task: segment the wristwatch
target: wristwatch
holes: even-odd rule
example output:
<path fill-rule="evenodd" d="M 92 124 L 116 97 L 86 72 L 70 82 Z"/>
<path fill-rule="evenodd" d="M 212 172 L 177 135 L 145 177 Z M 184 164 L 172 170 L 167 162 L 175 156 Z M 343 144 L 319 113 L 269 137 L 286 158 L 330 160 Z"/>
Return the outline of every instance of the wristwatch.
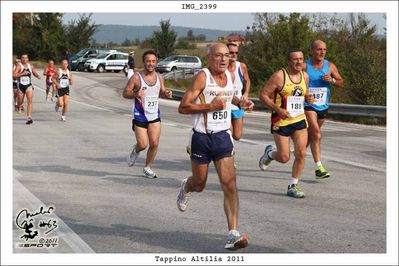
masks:
<path fill-rule="evenodd" d="M 336 79 L 334 78 L 332 78 L 332 84 L 335 84 L 336 83 Z"/>

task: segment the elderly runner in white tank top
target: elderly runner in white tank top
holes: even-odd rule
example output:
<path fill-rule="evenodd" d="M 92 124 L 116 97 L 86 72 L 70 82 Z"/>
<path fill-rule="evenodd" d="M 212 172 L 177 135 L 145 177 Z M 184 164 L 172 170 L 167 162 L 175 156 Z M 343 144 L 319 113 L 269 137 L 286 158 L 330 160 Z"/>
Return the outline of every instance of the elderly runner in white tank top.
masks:
<path fill-rule="evenodd" d="M 191 192 L 200 192 L 204 189 L 207 179 L 209 163 L 212 161 L 215 163 L 224 195 L 224 208 L 228 224 L 228 234 L 225 249 L 235 249 L 247 247 L 248 239 L 246 235 L 240 235 L 238 228 L 238 197 L 235 173 L 232 156 L 233 152 L 233 143 L 230 130 L 231 118 L 231 105 L 233 103 L 242 107 L 252 108 L 253 103 L 246 101 L 242 101 L 234 96 L 233 84 L 230 73 L 227 69 L 230 55 L 227 46 L 223 44 L 216 44 L 210 47 L 207 57 L 208 57 L 209 67 L 202 70 L 195 76 L 191 86 L 186 92 L 179 106 L 179 112 L 183 114 L 192 114 L 193 122 L 193 126 L 190 145 L 191 147 L 191 154 L 192 175 L 182 181 L 177 200 L 177 206 L 180 211 L 185 211 L 187 207 L 188 202 Z"/>

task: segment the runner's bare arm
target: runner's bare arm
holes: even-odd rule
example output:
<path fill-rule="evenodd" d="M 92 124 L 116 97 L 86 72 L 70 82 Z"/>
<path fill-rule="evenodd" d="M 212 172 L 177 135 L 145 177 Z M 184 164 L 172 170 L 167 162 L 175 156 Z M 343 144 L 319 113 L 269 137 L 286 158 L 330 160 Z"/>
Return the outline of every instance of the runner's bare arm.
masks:
<path fill-rule="evenodd" d="M 168 89 L 165 89 L 164 85 L 164 81 L 162 76 L 160 74 L 159 76 L 161 88 L 160 86 L 160 96 L 166 98 L 172 98 L 172 91 Z"/>
<path fill-rule="evenodd" d="M 246 64 L 242 63 L 241 64 L 241 68 L 243 71 L 243 75 L 245 82 L 245 86 L 243 94 L 244 97 L 248 98 L 249 96 L 250 89 L 251 83 L 249 76 L 248 71 Z"/>
<path fill-rule="evenodd" d="M 226 105 L 226 100 L 221 98 L 220 96 L 216 96 L 213 101 L 209 104 L 198 104 L 194 103 L 195 99 L 200 95 L 205 87 L 206 83 L 206 74 L 202 71 L 195 76 L 189 89 L 187 90 L 182 99 L 178 109 L 179 113 L 184 114 L 190 114 L 207 112 L 217 110 L 223 110 Z"/>
<path fill-rule="evenodd" d="M 127 99 L 132 99 L 136 97 L 144 95 L 142 90 L 140 90 L 140 86 L 138 76 L 136 72 L 128 81 L 125 88 L 123 92 L 123 97 Z"/>
<path fill-rule="evenodd" d="M 57 81 L 59 77 L 59 73 L 57 70 L 53 75 L 51 79 L 52 79 L 53 84 L 55 84 L 56 89 L 62 88 L 61 87 L 61 86 Z"/>
<path fill-rule="evenodd" d="M 13 73 L 13 79 L 16 79 L 20 77 L 21 75 L 26 74 L 26 71 L 22 72 L 20 72 L 21 70 L 21 66 L 19 65 L 17 65 Z"/>
<path fill-rule="evenodd" d="M 290 117 L 289 113 L 285 110 L 277 106 L 270 98 L 271 95 L 277 90 L 281 90 L 284 82 L 284 74 L 282 70 L 278 70 L 280 71 L 275 72 L 265 84 L 265 85 L 259 96 L 260 100 L 271 110 L 277 112 L 280 117 L 284 119 Z"/>
<path fill-rule="evenodd" d="M 303 72 L 305 80 L 306 86 L 306 88 L 305 101 L 311 104 L 315 103 L 314 102 L 314 98 L 313 95 L 309 94 L 309 75 L 305 72 Z"/>
<path fill-rule="evenodd" d="M 331 74 L 331 76 L 335 79 L 335 83 L 331 85 L 338 88 L 343 88 L 344 86 L 344 81 L 339 72 L 337 68 L 334 63 L 329 62 L 329 66 Z"/>
<path fill-rule="evenodd" d="M 34 76 L 40 80 L 41 78 L 41 77 L 37 72 L 33 65 L 31 65 L 32 73 Z"/>
<path fill-rule="evenodd" d="M 73 85 L 73 78 L 72 73 L 69 73 L 69 84 L 72 85 Z"/>

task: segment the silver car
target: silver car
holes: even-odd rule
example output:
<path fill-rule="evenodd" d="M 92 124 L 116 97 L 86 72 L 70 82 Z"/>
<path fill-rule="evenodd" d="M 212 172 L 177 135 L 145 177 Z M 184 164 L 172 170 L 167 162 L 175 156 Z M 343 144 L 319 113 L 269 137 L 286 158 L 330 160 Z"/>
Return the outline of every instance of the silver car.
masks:
<path fill-rule="evenodd" d="M 178 70 L 188 70 L 188 72 L 195 72 L 196 69 L 198 69 L 202 68 L 202 63 L 199 57 L 195 56 L 179 55 L 174 55 L 166 58 L 161 61 L 157 64 L 156 71 L 161 73 L 164 72 L 168 72 Z"/>

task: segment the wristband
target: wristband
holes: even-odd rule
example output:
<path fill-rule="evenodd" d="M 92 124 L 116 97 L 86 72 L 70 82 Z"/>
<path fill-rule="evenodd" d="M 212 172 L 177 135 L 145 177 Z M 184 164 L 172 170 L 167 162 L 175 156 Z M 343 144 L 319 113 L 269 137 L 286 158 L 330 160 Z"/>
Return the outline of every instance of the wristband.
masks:
<path fill-rule="evenodd" d="M 336 83 L 336 79 L 334 78 L 332 78 L 332 84 L 335 84 Z"/>

